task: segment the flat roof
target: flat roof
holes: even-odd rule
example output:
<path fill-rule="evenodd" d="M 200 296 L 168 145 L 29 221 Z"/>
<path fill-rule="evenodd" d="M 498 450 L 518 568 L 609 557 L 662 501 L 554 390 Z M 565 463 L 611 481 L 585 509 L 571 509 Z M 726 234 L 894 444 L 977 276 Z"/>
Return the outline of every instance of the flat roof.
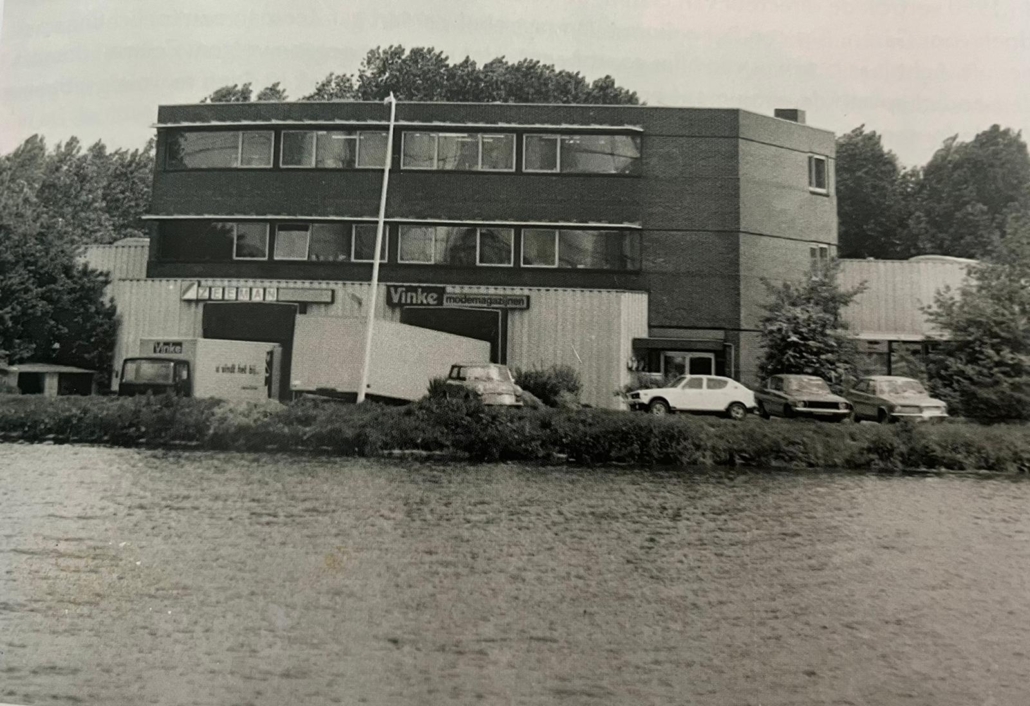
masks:
<path fill-rule="evenodd" d="M 61 373 L 84 374 L 94 374 L 96 371 L 69 366 L 43 363 L 34 363 L 28 362 L 15 365 L 0 365 L 0 370 L 22 373 Z"/>

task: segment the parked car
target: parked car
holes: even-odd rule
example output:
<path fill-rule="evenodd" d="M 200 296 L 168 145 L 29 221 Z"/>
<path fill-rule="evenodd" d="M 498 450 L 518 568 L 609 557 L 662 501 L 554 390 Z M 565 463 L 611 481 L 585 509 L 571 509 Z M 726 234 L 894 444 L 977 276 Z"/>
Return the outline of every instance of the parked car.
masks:
<path fill-rule="evenodd" d="M 855 420 L 869 419 L 885 423 L 901 419 L 928 420 L 940 421 L 948 416 L 946 403 L 930 396 L 921 383 L 915 379 L 896 376 L 870 376 L 862 379 L 845 394 L 853 406 Z"/>
<path fill-rule="evenodd" d="M 522 406 L 523 391 L 515 382 L 510 370 L 504 365 L 488 363 L 463 363 L 453 365 L 445 382 L 449 397 L 452 391 L 463 389 L 472 391 L 487 405 L 510 406 Z"/>
<path fill-rule="evenodd" d="M 635 410 L 645 410 L 654 415 L 663 415 L 673 412 L 695 412 L 724 414 L 735 420 L 741 420 L 756 407 L 754 392 L 743 385 L 729 378 L 718 376 L 692 375 L 679 377 L 667 387 L 634 391 L 629 396 L 630 407 Z"/>
<path fill-rule="evenodd" d="M 826 382 L 817 376 L 805 375 L 782 374 L 771 376 L 755 395 L 759 413 L 764 419 L 771 416 L 794 417 L 805 417 L 835 421 L 842 421 L 850 417 L 853 408 L 848 400 L 833 393 Z"/>

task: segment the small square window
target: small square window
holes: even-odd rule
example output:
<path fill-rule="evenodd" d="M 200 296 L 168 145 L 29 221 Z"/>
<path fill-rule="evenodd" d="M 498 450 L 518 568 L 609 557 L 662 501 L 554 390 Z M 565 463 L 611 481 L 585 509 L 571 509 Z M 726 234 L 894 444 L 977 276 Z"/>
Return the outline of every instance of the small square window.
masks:
<path fill-rule="evenodd" d="M 481 169 L 485 171 L 515 171 L 515 136 L 511 134 L 482 134 L 481 139 Z"/>
<path fill-rule="evenodd" d="M 238 260 L 266 260 L 268 256 L 269 225 L 261 223 L 237 223 L 235 229 L 235 237 L 234 258 Z"/>
<path fill-rule="evenodd" d="M 559 137 L 552 135 L 524 135 L 524 152 L 523 169 L 527 172 L 557 172 L 559 168 L 558 154 L 559 148 Z"/>
<path fill-rule="evenodd" d="M 514 229 L 480 228 L 478 235 L 478 264 L 488 266 L 513 266 Z"/>
<path fill-rule="evenodd" d="M 402 136 L 401 167 L 405 169 L 423 169 L 427 170 L 436 168 L 437 134 L 433 133 L 405 131 Z"/>
<path fill-rule="evenodd" d="M 246 167 L 259 168 L 272 166 L 272 154 L 274 138 L 274 133 L 270 131 L 262 131 L 258 132 L 243 132 L 241 137 L 240 154 L 240 167 Z"/>
<path fill-rule="evenodd" d="M 407 263 L 432 264 L 434 259 L 435 228 L 424 226 L 400 226 L 399 233 L 398 262 Z"/>
<path fill-rule="evenodd" d="M 315 155 L 315 167 L 320 168 L 353 168 L 356 162 L 357 140 L 356 135 L 337 131 L 319 131 L 317 137 Z"/>
<path fill-rule="evenodd" d="M 809 189 L 814 192 L 823 193 L 828 193 L 828 180 L 827 161 L 826 157 L 817 155 L 809 155 L 808 159 L 809 175 Z"/>
<path fill-rule="evenodd" d="M 350 255 L 348 229 L 347 225 L 336 223 L 317 223 L 312 225 L 308 255 L 309 261 L 332 262 L 348 261 Z"/>
<path fill-rule="evenodd" d="M 352 261 L 357 262 L 372 262 L 378 226 L 370 224 L 353 225 L 353 244 Z M 381 262 L 387 262 L 389 225 L 384 224 L 384 228 L 379 260 Z"/>
<path fill-rule="evenodd" d="M 557 244 L 558 230 L 524 229 L 522 233 L 522 266 L 527 267 L 549 267 L 554 268 L 558 266 Z"/>
<path fill-rule="evenodd" d="M 479 169 L 479 136 L 475 134 L 442 133 L 438 135 L 437 160 L 436 168 L 443 170 L 471 171 Z"/>
<path fill-rule="evenodd" d="M 275 242 L 274 259 L 279 260 L 307 260 L 308 256 L 310 226 L 304 225 L 294 225 L 282 224 L 277 226 Z"/>
<path fill-rule="evenodd" d="M 281 156 L 281 167 L 313 167 L 315 155 L 315 133 L 310 131 L 283 131 L 282 135 Z"/>
<path fill-rule="evenodd" d="M 362 168 L 378 168 L 382 169 L 385 165 L 387 142 L 387 132 L 380 132 L 363 131 L 358 133 L 358 146 L 357 167 Z"/>

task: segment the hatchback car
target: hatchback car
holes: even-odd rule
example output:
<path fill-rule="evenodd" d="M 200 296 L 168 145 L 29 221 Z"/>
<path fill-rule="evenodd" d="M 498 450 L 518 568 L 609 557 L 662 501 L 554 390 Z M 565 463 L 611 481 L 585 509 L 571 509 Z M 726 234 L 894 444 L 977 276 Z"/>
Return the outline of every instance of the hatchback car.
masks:
<path fill-rule="evenodd" d="M 759 413 L 764 419 L 771 416 L 794 417 L 804 417 L 834 421 L 841 421 L 850 417 L 852 408 L 848 400 L 833 393 L 824 379 L 811 375 L 780 374 L 771 376 L 761 390 L 755 394 Z"/>
<path fill-rule="evenodd" d="M 870 376 L 862 379 L 845 394 L 852 404 L 856 420 L 868 419 L 885 423 L 903 419 L 940 421 L 948 416 L 946 403 L 930 396 L 921 383 L 914 379 L 896 376 Z"/>
<path fill-rule="evenodd" d="M 673 412 L 695 412 L 724 414 L 735 420 L 741 420 L 756 407 L 754 392 L 733 379 L 717 376 L 692 375 L 679 377 L 667 387 L 634 391 L 629 396 L 630 407 L 635 410 L 645 410 L 654 415 L 663 415 Z"/>
<path fill-rule="evenodd" d="M 469 390 L 477 395 L 485 405 L 512 406 L 523 406 L 523 390 L 516 384 L 510 371 L 505 365 L 484 363 L 463 363 L 453 365 L 445 382 L 445 386 L 449 394 L 460 389 Z"/>

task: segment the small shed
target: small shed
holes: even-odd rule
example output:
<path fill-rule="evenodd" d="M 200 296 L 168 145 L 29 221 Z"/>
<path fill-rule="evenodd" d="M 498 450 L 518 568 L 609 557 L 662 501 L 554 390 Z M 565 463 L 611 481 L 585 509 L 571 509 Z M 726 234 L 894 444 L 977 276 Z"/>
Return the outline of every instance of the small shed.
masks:
<path fill-rule="evenodd" d="M 16 387 L 24 394 L 40 394 L 50 397 L 61 395 L 90 395 L 96 393 L 96 371 L 55 364 L 26 362 L 15 365 L 0 364 L 0 379 L 12 387 Z"/>

